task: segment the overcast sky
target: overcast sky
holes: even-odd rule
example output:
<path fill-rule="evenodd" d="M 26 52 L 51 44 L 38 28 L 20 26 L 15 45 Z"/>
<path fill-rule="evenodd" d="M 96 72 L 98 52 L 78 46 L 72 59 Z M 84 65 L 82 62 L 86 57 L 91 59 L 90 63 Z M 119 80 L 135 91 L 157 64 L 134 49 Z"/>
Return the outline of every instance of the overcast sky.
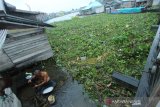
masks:
<path fill-rule="evenodd" d="M 29 7 L 31 7 L 31 10 L 34 11 L 38 11 L 50 13 L 53 12 L 63 11 L 67 11 L 73 9 L 75 9 L 80 7 L 87 6 L 91 1 L 95 1 L 93 0 L 4 0 L 7 2 L 16 6 L 18 9 L 29 10 Z"/>

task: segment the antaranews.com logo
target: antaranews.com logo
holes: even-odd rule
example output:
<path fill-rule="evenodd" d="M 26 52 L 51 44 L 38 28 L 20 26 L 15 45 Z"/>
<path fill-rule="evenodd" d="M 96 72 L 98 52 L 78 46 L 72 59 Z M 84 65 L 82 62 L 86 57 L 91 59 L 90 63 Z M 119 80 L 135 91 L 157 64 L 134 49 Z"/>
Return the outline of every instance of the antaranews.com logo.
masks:
<path fill-rule="evenodd" d="M 137 106 L 141 106 L 141 100 L 136 100 L 133 98 L 106 98 L 105 103 L 107 106 L 112 106 L 110 107 L 114 106 L 113 107 L 116 105 L 117 107 L 117 105 L 122 106 L 133 106 L 133 105 Z"/>

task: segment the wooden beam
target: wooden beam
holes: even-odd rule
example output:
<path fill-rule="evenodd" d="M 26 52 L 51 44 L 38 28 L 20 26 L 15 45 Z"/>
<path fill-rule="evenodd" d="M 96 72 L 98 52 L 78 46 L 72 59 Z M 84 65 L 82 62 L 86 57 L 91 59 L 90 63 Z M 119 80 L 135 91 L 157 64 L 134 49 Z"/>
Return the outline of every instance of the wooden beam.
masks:
<path fill-rule="evenodd" d="M 115 81 L 116 79 L 116 81 L 124 86 L 126 86 L 128 88 L 135 90 L 138 88 L 139 80 L 136 79 L 130 76 L 127 76 L 117 72 L 113 72 L 112 76 Z"/>
<path fill-rule="evenodd" d="M 157 32 L 159 25 L 152 25 L 151 28 L 151 30 L 156 30 Z"/>

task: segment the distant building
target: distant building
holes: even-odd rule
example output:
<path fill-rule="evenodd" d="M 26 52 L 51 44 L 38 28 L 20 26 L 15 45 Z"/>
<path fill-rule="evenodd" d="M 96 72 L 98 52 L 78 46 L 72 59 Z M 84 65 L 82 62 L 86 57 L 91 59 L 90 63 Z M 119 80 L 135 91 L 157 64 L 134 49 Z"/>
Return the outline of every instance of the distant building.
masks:
<path fill-rule="evenodd" d="M 156 8 L 160 8 L 160 0 L 149 0 L 152 4 L 153 7 Z"/>
<path fill-rule="evenodd" d="M 130 8 L 135 7 L 136 2 L 135 4 L 136 1 L 134 0 L 122 0 L 121 4 L 121 8 Z"/>
<path fill-rule="evenodd" d="M 112 10 L 113 12 L 113 10 L 121 8 L 121 2 L 119 1 L 108 1 L 110 2 L 106 2 L 105 5 L 105 12 L 107 13 L 111 13 Z"/>
<path fill-rule="evenodd" d="M 92 14 L 103 13 L 105 10 L 104 5 L 103 5 L 99 2 L 96 1 L 92 2 L 87 6 L 82 9 L 81 8 L 80 14 L 83 15 L 88 15 Z"/>
<path fill-rule="evenodd" d="M 136 0 L 136 7 L 145 6 L 147 5 L 147 0 Z"/>

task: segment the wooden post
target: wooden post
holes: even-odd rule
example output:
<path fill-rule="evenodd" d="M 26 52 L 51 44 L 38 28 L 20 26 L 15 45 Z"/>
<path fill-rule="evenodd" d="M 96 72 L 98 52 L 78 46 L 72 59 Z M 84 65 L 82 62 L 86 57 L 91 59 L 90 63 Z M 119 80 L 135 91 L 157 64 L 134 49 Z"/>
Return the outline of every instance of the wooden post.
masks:
<path fill-rule="evenodd" d="M 152 92 L 149 98 L 148 102 L 145 107 L 156 107 L 156 106 L 160 100 L 160 78 L 158 82 L 159 83 L 157 83 Z"/>

